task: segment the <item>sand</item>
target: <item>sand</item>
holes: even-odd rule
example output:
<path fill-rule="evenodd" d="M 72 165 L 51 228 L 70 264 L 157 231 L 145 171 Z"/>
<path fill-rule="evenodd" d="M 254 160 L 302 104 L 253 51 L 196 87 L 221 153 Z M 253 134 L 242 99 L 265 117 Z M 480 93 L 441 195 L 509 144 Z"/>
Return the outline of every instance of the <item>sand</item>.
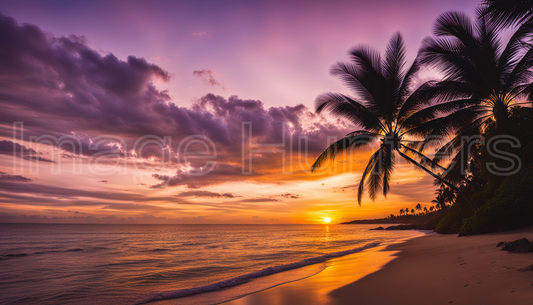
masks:
<path fill-rule="evenodd" d="M 533 304 L 533 271 L 520 272 L 516 270 L 533 264 L 533 253 L 511 253 L 501 250 L 495 245 L 501 241 L 511 241 L 525 237 L 533 240 L 533 227 L 525 229 L 502 233 L 460 237 L 453 235 L 433 234 L 413 239 L 406 242 L 392 245 L 333 260 L 329 267 L 317 275 L 246 296 L 223 304 L 230 305 L 333 304 L 502 304 Z"/>

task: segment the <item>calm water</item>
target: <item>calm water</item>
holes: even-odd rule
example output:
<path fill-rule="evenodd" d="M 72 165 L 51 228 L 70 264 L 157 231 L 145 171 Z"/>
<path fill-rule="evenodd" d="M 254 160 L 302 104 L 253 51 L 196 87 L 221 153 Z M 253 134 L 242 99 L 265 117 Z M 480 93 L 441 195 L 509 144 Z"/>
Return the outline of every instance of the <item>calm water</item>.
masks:
<path fill-rule="evenodd" d="M 133 304 L 163 298 L 188 295 L 194 293 L 216 290 L 225 287 L 236 287 L 223 290 L 223 295 L 202 299 L 202 294 L 196 294 L 193 303 L 211 304 L 263 289 L 318 273 L 325 268 L 327 258 L 344 255 L 360 251 L 362 246 L 372 247 L 377 242 L 382 244 L 421 234 L 413 231 L 368 231 L 376 225 L 137 225 L 64 225 L 30 224 L 0 224 L 0 303 L 49 304 Z M 234 285 L 255 280 L 256 285 Z M 183 297 L 184 304 L 192 302 Z"/>

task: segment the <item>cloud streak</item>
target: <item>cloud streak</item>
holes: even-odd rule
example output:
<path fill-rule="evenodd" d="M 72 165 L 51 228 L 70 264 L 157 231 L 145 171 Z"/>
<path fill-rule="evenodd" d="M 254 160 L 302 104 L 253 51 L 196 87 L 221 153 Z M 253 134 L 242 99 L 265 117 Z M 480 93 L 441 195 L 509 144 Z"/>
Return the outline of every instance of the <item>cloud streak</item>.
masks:
<path fill-rule="evenodd" d="M 217 86 L 222 88 L 225 89 L 215 78 L 215 76 L 221 76 L 212 70 L 207 70 L 203 69 L 201 70 L 197 70 L 193 71 L 193 76 L 197 78 L 201 81 L 206 85 L 212 87 L 217 87 Z"/>

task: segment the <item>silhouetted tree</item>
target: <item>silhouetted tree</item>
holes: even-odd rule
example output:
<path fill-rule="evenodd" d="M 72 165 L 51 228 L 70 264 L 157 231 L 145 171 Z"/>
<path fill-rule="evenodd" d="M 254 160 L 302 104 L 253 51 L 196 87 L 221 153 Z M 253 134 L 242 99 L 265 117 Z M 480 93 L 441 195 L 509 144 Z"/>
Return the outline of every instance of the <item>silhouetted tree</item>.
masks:
<path fill-rule="evenodd" d="M 405 145 L 414 142 L 405 138 L 422 134 L 416 128 L 427 121 L 434 118 L 431 112 L 427 117 L 418 113 L 429 101 L 424 94 L 417 94 L 424 91 L 424 84 L 411 93 L 414 77 L 420 66 L 417 59 L 409 69 L 405 70 L 405 46 L 401 35 L 397 33 L 391 37 L 383 60 L 378 51 L 365 47 L 356 47 L 350 51 L 352 63 L 337 63 L 330 72 L 339 77 L 356 93 L 357 98 L 338 93 L 328 93 L 320 95 L 316 101 L 317 113 L 327 110 L 334 115 L 344 118 L 362 128 L 349 134 L 332 144 L 320 155 L 312 166 L 313 171 L 322 165 L 324 161 L 334 159 L 339 152 L 371 145 L 376 142 L 380 143 L 378 150 L 373 153 L 360 179 L 358 191 L 358 202 L 360 206 L 366 184 L 370 199 L 375 200 L 379 191 L 386 197 L 390 188 L 389 184 L 395 164 L 395 155 L 397 154 L 456 191 L 461 191 L 431 171 L 440 167 L 419 152 Z M 420 159 L 429 169 L 414 159 Z M 411 131 L 416 131 L 413 135 Z"/>
<path fill-rule="evenodd" d="M 521 24 L 533 21 L 533 0 L 486 0 L 482 3 L 487 6 L 483 8 L 482 14 L 493 20 L 496 24 L 504 26 L 509 26 L 516 23 Z"/>
<path fill-rule="evenodd" d="M 467 150 L 468 142 L 465 137 L 480 135 L 490 122 L 494 122 L 501 135 L 508 128 L 510 111 L 510 106 L 517 105 L 515 99 L 523 97 L 533 98 L 533 71 L 533 46 L 525 41 L 532 34 L 533 23 L 526 23 L 516 30 L 505 47 L 500 41 L 500 34 L 495 22 L 483 16 L 473 22 L 465 14 L 457 12 L 448 12 L 441 15 L 435 22 L 434 33 L 435 37 L 426 38 L 420 51 L 420 61 L 436 69 L 444 75 L 444 79 L 433 83 L 425 88 L 427 98 L 433 100 L 436 104 L 420 111 L 411 118 L 425 120 L 431 115 L 435 118 L 417 126 L 411 133 L 426 136 L 426 142 L 440 147 L 433 160 L 439 162 L 445 157 L 452 157 L 455 176 L 458 183 L 457 173 L 462 173 L 468 162 L 470 156 Z M 453 148 L 456 154 L 451 156 L 446 153 Z M 452 179 L 451 174 L 445 177 Z"/>

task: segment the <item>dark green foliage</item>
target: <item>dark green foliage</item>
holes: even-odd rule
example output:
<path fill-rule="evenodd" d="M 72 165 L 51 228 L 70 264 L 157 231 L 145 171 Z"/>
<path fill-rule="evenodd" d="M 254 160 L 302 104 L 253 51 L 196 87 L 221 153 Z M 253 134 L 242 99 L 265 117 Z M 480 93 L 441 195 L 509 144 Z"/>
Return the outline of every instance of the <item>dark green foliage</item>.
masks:
<path fill-rule="evenodd" d="M 436 230 L 437 227 L 441 220 L 444 216 L 445 214 L 442 212 L 438 212 L 435 217 L 434 217 L 427 223 L 427 227 L 431 230 Z"/>
<path fill-rule="evenodd" d="M 520 147 L 516 148 L 506 147 L 507 151 L 518 156 L 522 163 L 522 169 L 516 174 L 509 176 L 499 176 L 491 174 L 487 169 L 487 163 L 499 161 L 488 153 L 486 146 L 479 146 L 474 161 L 476 165 L 474 173 L 477 180 L 477 187 L 472 187 L 473 183 L 464 187 L 464 191 L 468 194 L 477 209 L 475 212 L 465 203 L 459 200 L 451 207 L 439 223 L 436 230 L 440 233 L 460 233 L 460 235 L 476 234 L 503 231 L 533 225 L 533 112 L 531 108 L 515 107 L 511 109 L 509 134 L 515 136 L 520 142 Z M 493 125 L 492 125 L 487 128 L 485 135 L 488 140 L 497 134 Z"/>
<path fill-rule="evenodd" d="M 455 204 L 450 208 L 449 208 L 445 215 L 439 220 L 435 230 L 441 234 L 457 234 L 460 230 L 463 223 L 464 218 L 469 216 L 472 212 L 472 210 L 463 206 L 459 204 Z"/>
<path fill-rule="evenodd" d="M 476 211 L 473 216 L 466 219 L 460 229 L 460 235 L 478 234 L 482 233 L 503 231 L 533 225 L 533 167 L 528 167 L 517 174 L 506 178 L 490 200 Z"/>

